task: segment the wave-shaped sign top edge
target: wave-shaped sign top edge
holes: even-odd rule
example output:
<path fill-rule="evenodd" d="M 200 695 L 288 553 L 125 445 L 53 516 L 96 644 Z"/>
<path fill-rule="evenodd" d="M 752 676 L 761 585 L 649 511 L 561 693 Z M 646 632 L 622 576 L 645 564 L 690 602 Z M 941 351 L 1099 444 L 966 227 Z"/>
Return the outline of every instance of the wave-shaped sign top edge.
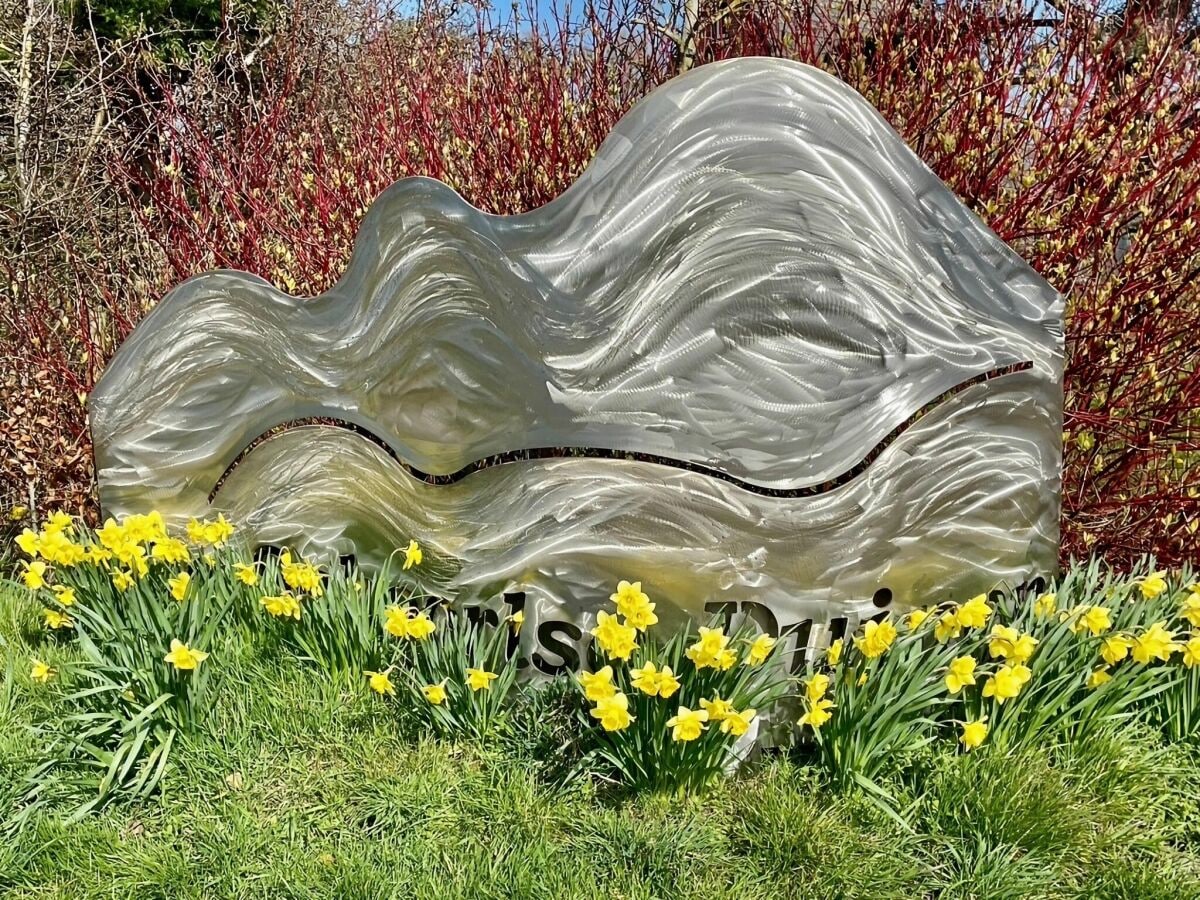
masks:
<path fill-rule="evenodd" d="M 641 452 L 708 466 L 764 488 L 793 489 L 824 483 L 849 469 L 913 412 L 951 388 L 983 373 L 1029 362 L 1046 381 L 1062 381 L 1062 299 L 944 186 L 859 94 L 827 74 L 796 63 L 752 57 L 701 67 L 655 90 L 621 120 L 576 182 L 548 205 L 518 216 L 492 216 L 473 207 L 446 185 L 424 178 L 404 179 L 381 194 L 364 219 L 346 272 L 329 291 L 311 298 L 294 298 L 245 273 L 214 272 L 188 280 L 169 294 L 120 349 L 92 396 L 92 418 L 103 501 L 136 485 L 197 505 L 246 443 L 280 420 L 332 414 L 382 436 L 410 464 L 433 475 L 450 473 L 477 459 L 529 446 L 581 446 Z"/>

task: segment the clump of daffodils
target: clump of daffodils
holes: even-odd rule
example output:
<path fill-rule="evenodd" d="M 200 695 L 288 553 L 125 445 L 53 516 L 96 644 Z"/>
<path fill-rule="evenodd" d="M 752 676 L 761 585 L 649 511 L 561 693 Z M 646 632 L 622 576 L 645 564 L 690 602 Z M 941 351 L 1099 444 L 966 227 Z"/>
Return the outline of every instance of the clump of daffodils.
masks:
<path fill-rule="evenodd" d="M 368 596 L 353 569 L 331 571 L 291 550 L 254 557 L 224 514 L 175 523 L 154 511 L 108 519 L 95 529 L 62 512 L 49 515 L 38 528 L 24 527 L 15 540 L 20 581 L 41 609 L 42 626 L 60 642 L 76 643 L 80 657 L 61 673 L 43 659 L 31 659 L 27 678 L 36 685 L 90 678 L 94 666 L 121 689 L 94 695 L 79 715 L 112 714 L 121 724 L 113 739 L 132 742 L 122 749 L 130 779 L 144 771 L 136 761 L 156 752 L 156 741 L 198 726 L 210 705 L 208 685 L 222 677 L 218 661 L 226 656 L 225 648 L 272 634 L 268 647 L 293 649 L 319 665 L 329 665 L 341 652 L 400 636 L 402 645 L 432 644 L 439 627 L 427 613 L 401 604 L 384 612 L 381 599 L 389 589 L 383 585 Z M 475 659 L 463 647 L 455 679 L 429 676 L 422 681 L 419 697 L 428 708 L 450 710 L 456 703 L 455 684 L 493 719 L 514 679 L 506 666 Z M 366 684 L 372 691 L 391 698 L 409 683 L 408 672 L 385 659 L 376 667 L 354 666 L 355 675 L 367 668 Z M 423 549 L 413 540 L 403 552 L 402 572 L 422 564 Z M 384 615 L 378 632 L 345 627 L 358 621 L 372 624 L 375 613 Z"/>
<path fill-rule="evenodd" d="M 221 547 L 228 542 L 235 532 L 235 527 L 225 519 L 224 515 L 220 514 L 215 520 L 210 521 L 190 520 L 187 524 L 187 533 L 189 540 L 199 546 Z"/>
<path fill-rule="evenodd" d="M 410 603 L 382 603 L 376 626 L 384 641 L 383 658 L 391 664 L 385 668 L 364 670 L 370 686 L 378 694 L 393 698 L 430 731 L 444 736 L 485 738 L 493 734 L 516 679 L 518 657 L 508 652 L 509 639 L 519 639 L 525 619 L 522 610 L 503 618 L 475 617 L 441 604 L 422 609 Z M 423 562 L 423 552 L 418 542 L 411 540 L 398 567 L 402 573 Z M 354 596 L 362 596 L 362 585 L 355 585 Z M 387 689 L 381 690 L 383 674 L 388 677 Z"/>
<path fill-rule="evenodd" d="M 892 764 L 895 755 L 924 745 L 931 723 L 944 710 L 947 717 L 957 704 L 975 704 L 977 698 L 996 696 L 1001 703 L 1019 694 L 1031 674 L 1027 664 L 1040 645 L 1037 636 L 996 621 L 997 609 L 982 593 L 963 602 L 914 609 L 897 618 L 889 614 L 864 622 L 850 637 L 832 639 L 826 652 L 811 664 L 799 698 L 801 739 L 812 744 L 839 779 L 872 778 Z M 973 716 L 961 722 L 960 742 L 967 751 L 980 746 L 989 732 L 984 718 Z"/>
<path fill-rule="evenodd" d="M 404 640 L 425 641 L 436 631 L 436 625 L 425 611 L 418 611 L 415 607 L 392 605 L 385 609 L 384 630 L 392 637 Z"/>
<path fill-rule="evenodd" d="M 687 641 L 678 635 L 663 645 L 653 637 L 659 623 L 658 605 L 638 581 L 620 580 L 610 598 L 611 610 L 599 610 L 591 633 L 600 665 L 578 673 L 576 680 L 591 728 L 589 743 L 625 782 L 633 786 L 677 787 L 686 784 L 699 785 L 718 774 L 728 762 L 736 739 L 749 733 L 758 716 L 758 710 L 780 696 L 785 675 L 771 660 L 778 641 L 767 634 L 730 633 L 715 623 L 700 627 Z"/>
<path fill-rule="evenodd" d="M 277 566 L 265 565 L 265 571 L 260 571 L 260 563 L 237 561 L 232 563 L 230 573 L 233 581 L 246 588 L 260 588 L 258 603 L 262 609 L 275 619 L 293 623 L 299 622 L 304 614 L 304 603 L 325 597 L 326 575 L 320 566 L 293 554 L 291 550 L 285 550 L 279 554 Z"/>
<path fill-rule="evenodd" d="M 324 592 L 322 573 L 318 567 L 306 561 L 294 559 L 289 551 L 284 551 L 280 557 L 280 572 L 285 584 L 294 591 L 303 592 L 315 597 L 321 597 Z"/>
<path fill-rule="evenodd" d="M 64 587 L 74 591 L 84 591 L 94 598 L 102 580 L 120 594 L 126 593 L 148 578 L 156 567 L 168 573 L 168 596 L 181 602 L 186 598 L 192 574 L 188 567 L 198 560 L 211 564 L 216 563 L 211 551 L 228 545 L 236 529 L 222 514 L 211 520 L 192 519 L 186 525 L 183 535 L 169 533 L 164 517 L 158 511 L 128 515 L 120 520 L 110 517 L 95 531 L 78 524 L 73 517 L 61 511 L 50 514 L 39 531 L 26 527 L 14 541 L 25 558 L 21 564 L 22 581 L 30 591 L 53 590 L 62 603 Z M 52 617 L 53 621 L 61 623 L 61 617 Z"/>
<path fill-rule="evenodd" d="M 1200 670 L 1200 585 L 1161 570 L 1123 581 L 1094 568 L 1074 571 L 1057 589 L 1029 597 L 1000 593 L 917 608 L 893 620 L 890 615 L 864 624 L 851 635 L 831 641 L 826 654 L 811 665 L 799 697 L 801 735 L 832 769 L 852 770 L 868 779 L 896 764 L 896 757 L 925 745 L 934 731 L 953 732 L 961 749 L 968 752 L 998 741 L 1008 748 L 1050 734 L 1078 737 L 1118 724 L 1140 709 L 1183 733 L 1195 733 L 1194 695 Z"/>
<path fill-rule="evenodd" d="M 798 724 L 802 726 L 808 726 L 816 731 L 829 722 L 832 717 L 835 704 L 827 696 L 830 680 L 827 675 L 817 673 L 808 678 L 804 683 L 805 687 L 804 702 L 805 712 L 800 718 Z"/>
<path fill-rule="evenodd" d="M 638 646 L 637 641 L 638 634 L 657 624 L 658 618 L 654 611 L 656 604 L 650 602 L 648 595 L 641 590 L 641 582 L 620 581 L 615 592 L 609 598 L 616 608 L 615 614 L 604 611 L 597 613 L 597 625 L 591 632 L 602 651 L 610 658 L 627 661 Z"/>
<path fill-rule="evenodd" d="M 289 618 L 299 622 L 301 615 L 301 606 L 297 597 L 291 593 L 285 592 L 275 596 L 265 595 L 260 599 L 260 603 L 267 613 L 278 618 L 285 619 Z"/>

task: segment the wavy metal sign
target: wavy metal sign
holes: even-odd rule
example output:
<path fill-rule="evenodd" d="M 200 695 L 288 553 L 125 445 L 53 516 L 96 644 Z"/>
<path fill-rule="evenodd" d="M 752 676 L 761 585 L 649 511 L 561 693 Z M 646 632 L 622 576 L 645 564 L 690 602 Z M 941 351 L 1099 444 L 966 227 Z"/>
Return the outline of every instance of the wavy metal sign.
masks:
<path fill-rule="evenodd" d="M 378 560 L 414 535 L 452 565 L 435 589 L 479 599 L 526 592 L 544 619 L 580 620 L 622 578 L 639 578 L 665 613 L 701 615 L 714 603 L 743 605 L 770 628 L 872 615 L 879 607 L 955 599 L 1055 570 L 1058 555 L 1064 306 L 1057 293 L 956 198 L 856 91 L 816 69 L 780 60 L 742 59 L 702 67 L 659 88 L 624 116 L 575 185 L 543 208 L 518 216 L 485 215 L 437 180 L 410 177 L 385 190 L 364 218 L 347 272 L 327 294 L 296 299 L 252 275 L 222 270 L 191 279 L 170 292 L 121 347 L 91 398 L 100 499 L 107 515 L 158 509 L 176 519 L 222 511 L 259 542 Z"/>

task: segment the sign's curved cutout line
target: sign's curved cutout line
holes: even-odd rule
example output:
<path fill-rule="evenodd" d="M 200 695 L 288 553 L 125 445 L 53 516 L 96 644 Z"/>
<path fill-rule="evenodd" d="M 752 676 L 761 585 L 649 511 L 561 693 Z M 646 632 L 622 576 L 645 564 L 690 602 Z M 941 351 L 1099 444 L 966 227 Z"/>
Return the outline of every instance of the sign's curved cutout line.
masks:
<path fill-rule="evenodd" d="M 242 449 L 226 467 L 210 491 L 208 499 L 211 505 L 227 479 L 249 453 L 266 441 L 285 431 L 315 425 L 340 428 L 362 436 L 384 450 L 404 472 L 416 480 L 433 485 L 453 484 L 482 469 L 498 465 L 508 465 L 531 459 L 584 458 L 599 459 L 625 459 L 631 456 L 624 451 L 587 447 L 570 447 L 518 448 L 503 454 L 475 461 L 448 475 L 435 475 L 417 470 L 382 436 L 358 424 L 338 417 L 336 410 L 329 410 L 327 415 L 280 422 L 264 431 Z M 917 410 L 848 470 L 825 484 L 790 489 L 767 488 L 736 477 L 717 469 L 667 457 L 639 453 L 634 456 L 640 461 L 692 471 L 726 481 L 752 493 L 775 497 L 812 497 L 838 489 L 866 472 L 871 463 L 901 434 L 936 407 L 964 389 L 1004 375 L 1030 370 L 1034 363 L 1026 362 L 997 369 L 968 379 Z"/>

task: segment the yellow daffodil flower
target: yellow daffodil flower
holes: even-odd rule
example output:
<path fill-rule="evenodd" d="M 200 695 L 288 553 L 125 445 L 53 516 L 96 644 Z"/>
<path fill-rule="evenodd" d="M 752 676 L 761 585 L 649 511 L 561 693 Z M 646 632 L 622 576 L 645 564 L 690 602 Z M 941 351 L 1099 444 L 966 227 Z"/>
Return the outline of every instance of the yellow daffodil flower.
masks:
<path fill-rule="evenodd" d="M 73 567 L 85 561 L 87 557 L 85 546 L 73 542 L 63 535 L 58 535 L 52 539 L 43 538 L 41 542 L 41 554 L 47 561 L 64 566 Z"/>
<path fill-rule="evenodd" d="M 719 695 L 710 700 L 702 698 L 699 702 L 701 707 L 707 715 L 707 720 L 711 722 L 720 722 L 727 716 L 733 714 L 735 710 L 734 706 L 727 701 L 722 699 Z"/>
<path fill-rule="evenodd" d="M 363 672 L 368 679 L 369 686 L 371 690 L 382 696 L 385 695 L 395 695 L 395 687 L 390 678 L 390 674 L 392 667 L 382 672 L 367 671 Z"/>
<path fill-rule="evenodd" d="M 207 542 L 215 546 L 220 546 L 229 540 L 235 532 L 235 527 L 225 519 L 224 514 L 219 514 L 216 521 L 206 526 L 205 535 Z"/>
<path fill-rule="evenodd" d="M 1039 641 L 1028 633 L 1022 633 L 1012 645 L 1007 657 L 1008 660 L 1013 663 L 1027 663 L 1031 658 L 1035 651 Z"/>
<path fill-rule="evenodd" d="M 118 591 L 123 592 L 127 590 L 135 584 L 134 579 L 130 573 L 124 570 L 118 569 L 112 573 L 111 578 L 112 583 Z"/>
<path fill-rule="evenodd" d="M 1142 597 L 1147 600 L 1154 600 L 1167 590 L 1168 584 L 1165 577 L 1166 571 L 1157 571 L 1150 574 L 1137 583 Z"/>
<path fill-rule="evenodd" d="M 412 607 L 389 606 L 385 611 L 384 629 L 394 637 L 422 641 L 431 636 L 436 630 L 436 625 L 424 611 L 418 612 Z"/>
<path fill-rule="evenodd" d="M 1097 667 L 1090 672 L 1086 684 L 1089 689 L 1095 689 L 1108 682 L 1111 681 L 1112 677 L 1107 667 Z"/>
<path fill-rule="evenodd" d="M 1017 640 L 1019 633 L 1016 629 L 1009 626 L 994 625 L 989 638 L 988 651 L 991 658 L 999 658 L 1006 657 L 1011 649 L 1013 643 Z"/>
<path fill-rule="evenodd" d="M 238 581 L 247 586 L 253 586 L 257 585 L 259 576 L 256 569 L 253 564 L 235 563 L 233 566 L 234 573 Z"/>
<path fill-rule="evenodd" d="M 96 566 L 102 566 L 112 559 L 112 553 L 100 544 L 92 544 L 85 549 L 85 560 Z"/>
<path fill-rule="evenodd" d="M 498 674 L 479 668 L 468 668 L 466 671 L 466 684 L 473 692 L 477 692 L 481 690 L 490 690 L 491 682 L 498 678 Z"/>
<path fill-rule="evenodd" d="M 1083 605 L 1078 607 L 1073 611 L 1078 617 L 1072 627 L 1076 633 L 1081 633 L 1085 630 L 1089 631 L 1092 636 L 1098 636 L 1111 628 L 1111 616 L 1107 607 L 1094 605 Z"/>
<path fill-rule="evenodd" d="M 54 585 L 51 590 L 56 594 L 56 599 L 62 606 L 67 607 L 74 605 L 77 599 L 74 588 L 62 585 Z"/>
<path fill-rule="evenodd" d="M 814 703 L 824 697 L 828 689 L 830 682 L 829 676 L 817 672 L 804 681 L 806 698 L 810 703 Z"/>
<path fill-rule="evenodd" d="M 984 697 L 994 697 L 997 703 L 1002 704 L 1007 700 L 1017 697 L 1023 686 L 1030 680 L 1031 672 L 1029 668 L 1021 664 L 1011 666 L 1006 664 L 989 677 L 984 685 L 982 693 Z"/>
<path fill-rule="evenodd" d="M 526 620 L 525 614 L 523 610 L 518 610 L 507 618 L 514 633 L 512 634 L 519 636 L 521 630 Z"/>
<path fill-rule="evenodd" d="M 729 637 L 724 634 L 723 628 L 710 628 L 702 626 L 699 629 L 699 639 L 685 650 L 685 656 L 692 661 L 696 668 L 717 667 L 718 659 L 723 651 L 727 649 Z"/>
<path fill-rule="evenodd" d="M 744 662 L 746 666 L 756 667 L 762 665 L 767 659 L 776 645 L 778 640 L 766 634 L 760 634 L 751 642 Z"/>
<path fill-rule="evenodd" d="M 720 728 L 721 732 L 737 737 L 744 735 L 748 730 L 751 722 L 756 715 L 756 710 L 751 707 L 741 711 L 732 711 L 722 718 L 720 722 Z"/>
<path fill-rule="evenodd" d="M 190 648 L 185 644 L 177 639 L 172 639 L 169 652 L 164 656 L 164 661 L 172 664 L 177 671 L 193 671 L 204 661 L 209 657 L 208 653 Z"/>
<path fill-rule="evenodd" d="M 170 594 L 176 601 L 183 602 L 186 597 L 191 578 L 190 574 L 186 572 L 182 572 L 168 580 L 168 586 Z"/>
<path fill-rule="evenodd" d="M 46 683 L 52 680 L 57 674 L 56 670 L 51 667 L 40 659 L 34 658 L 31 661 L 30 679 L 40 683 Z"/>
<path fill-rule="evenodd" d="M 992 608 L 987 602 L 986 595 L 980 594 L 970 599 L 957 610 L 956 617 L 960 625 L 964 628 L 983 628 L 992 613 Z"/>
<path fill-rule="evenodd" d="M 585 671 L 580 672 L 577 678 L 584 690 L 586 699 L 594 704 L 613 696 L 618 692 L 613 680 L 613 670 L 611 666 L 607 665 L 593 673 Z"/>
<path fill-rule="evenodd" d="M 600 611 L 597 615 L 597 625 L 591 632 L 606 655 L 613 659 L 627 660 L 637 647 L 636 639 L 637 631 L 634 627 L 621 623 L 615 615 Z"/>
<path fill-rule="evenodd" d="M 639 631 L 645 632 L 650 627 L 658 623 L 659 620 L 654 611 L 655 604 L 648 603 L 638 607 L 631 609 L 625 615 L 625 622 Z"/>
<path fill-rule="evenodd" d="M 426 612 L 422 611 L 412 617 L 407 624 L 408 636 L 414 640 L 421 641 L 428 639 L 436 630 L 436 625 L 430 618 Z"/>
<path fill-rule="evenodd" d="M 656 604 L 651 602 L 647 594 L 642 591 L 640 581 L 631 583 L 623 580 L 618 583 L 617 591 L 610 595 L 610 601 L 615 604 L 618 614 L 624 617 L 625 623 L 639 631 L 644 631 L 658 622 L 658 618 L 654 611 Z"/>
<path fill-rule="evenodd" d="M 45 576 L 48 570 L 47 566 L 43 561 L 38 560 L 24 563 L 25 569 L 23 576 L 25 586 L 31 591 L 35 591 L 45 586 L 46 582 Z"/>
<path fill-rule="evenodd" d="M 192 519 L 187 523 L 186 532 L 189 540 L 198 545 L 210 545 L 214 547 L 218 547 L 226 543 L 236 530 L 234 526 L 227 521 L 223 514 L 219 514 L 217 519 L 211 522 Z"/>
<path fill-rule="evenodd" d="M 139 578 L 145 577 L 148 572 L 148 564 L 146 560 L 146 552 L 144 548 L 136 544 L 129 543 L 119 547 L 113 551 L 113 555 Z"/>
<path fill-rule="evenodd" d="M 52 629 L 65 629 L 73 627 L 73 620 L 66 614 L 54 609 L 46 608 L 43 611 L 43 619 L 46 625 Z"/>
<path fill-rule="evenodd" d="M 82 546 L 72 542 L 65 533 L 60 532 L 44 531 L 38 538 L 38 549 L 42 558 L 48 562 L 67 567 L 71 567 L 77 565 L 86 559 L 86 552 Z"/>
<path fill-rule="evenodd" d="M 894 625 L 888 619 L 881 622 L 871 620 L 864 624 L 862 637 L 855 637 L 855 645 L 867 659 L 877 658 L 887 651 L 896 638 L 898 633 Z"/>
<path fill-rule="evenodd" d="M 954 696 L 966 686 L 975 685 L 976 681 L 974 673 L 977 661 L 971 656 L 961 656 L 952 661 L 944 678 L 947 689 Z"/>
<path fill-rule="evenodd" d="M 14 505 L 9 512 L 9 520 L 15 522 L 23 520 L 29 512 L 26 506 Z"/>
<path fill-rule="evenodd" d="M 293 595 L 286 592 L 277 596 L 264 596 L 260 599 L 260 603 L 270 615 L 280 618 L 291 618 L 298 621 L 301 617 L 301 606 L 299 600 Z"/>
<path fill-rule="evenodd" d="M 184 564 L 190 561 L 190 553 L 187 546 L 183 541 L 176 538 L 167 537 L 154 543 L 150 554 L 154 558 L 170 564 Z"/>
<path fill-rule="evenodd" d="M 1034 607 L 1034 616 L 1041 618 L 1045 618 L 1053 615 L 1057 610 L 1057 598 L 1056 594 L 1051 592 L 1040 595 L 1035 602 Z"/>
<path fill-rule="evenodd" d="M 1181 616 L 1188 621 L 1191 626 L 1195 628 L 1200 628 L 1200 590 L 1194 589 L 1183 602 L 1180 613 Z"/>
<path fill-rule="evenodd" d="M 664 665 L 659 672 L 658 679 L 658 696 L 663 699 L 668 699 L 680 690 L 681 686 L 681 682 L 673 672 L 670 666 Z"/>
<path fill-rule="evenodd" d="M 86 560 L 87 556 L 85 548 L 81 545 L 70 542 L 64 542 L 59 549 L 57 554 L 49 560 L 63 566 L 72 567 L 81 564 Z"/>
<path fill-rule="evenodd" d="M 935 638 L 940 644 L 952 639 L 956 639 L 962 634 L 962 627 L 958 618 L 957 607 L 941 614 L 935 626 Z"/>
<path fill-rule="evenodd" d="M 716 659 L 714 660 L 713 667 L 720 671 L 726 671 L 736 665 L 738 660 L 736 652 L 731 648 L 725 648 L 718 652 Z"/>
<path fill-rule="evenodd" d="M 293 560 L 289 551 L 284 551 L 280 556 L 280 570 L 285 584 L 293 590 L 306 592 L 315 597 L 323 596 L 322 576 L 318 567 L 303 561 L 297 562 Z"/>
<path fill-rule="evenodd" d="M 799 726 L 809 725 L 814 731 L 818 730 L 832 718 L 832 711 L 835 707 L 834 701 L 827 699 L 820 699 L 808 705 L 806 711 L 798 721 Z"/>
<path fill-rule="evenodd" d="M 85 561 L 87 557 L 86 550 L 80 545 L 68 541 L 65 537 L 59 536 L 57 543 L 43 540 L 41 544 L 41 554 L 43 559 L 55 565 L 71 568 Z"/>
<path fill-rule="evenodd" d="M 831 667 L 836 667 L 840 662 L 844 647 L 844 642 L 841 637 L 831 642 L 826 652 L 826 662 Z"/>
<path fill-rule="evenodd" d="M 37 535 L 38 554 L 47 561 L 52 561 L 61 555 L 63 548 L 72 544 L 71 539 L 62 532 L 46 529 Z"/>
<path fill-rule="evenodd" d="M 1152 658 L 1166 662 L 1174 652 L 1182 649 L 1182 645 L 1174 641 L 1175 635 L 1165 629 L 1165 621 L 1159 621 L 1154 623 L 1143 633 L 1134 637 L 1131 654 L 1134 661 L 1141 664 L 1148 664 Z"/>
<path fill-rule="evenodd" d="M 409 637 L 410 607 L 402 607 L 393 605 L 385 608 L 385 618 L 384 629 L 391 635 L 398 638 L 405 639 Z"/>
<path fill-rule="evenodd" d="M 616 608 L 619 614 L 628 616 L 627 609 L 643 605 L 650 602 L 647 594 L 642 591 L 641 581 L 629 583 L 626 579 L 618 582 L 616 591 L 610 595 L 610 600 Z"/>
<path fill-rule="evenodd" d="M 122 523 L 123 532 L 127 540 L 136 543 L 146 544 L 165 539 L 167 534 L 163 517 L 157 510 L 147 514 L 133 514 L 126 517 Z"/>
<path fill-rule="evenodd" d="M 648 661 L 642 667 L 630 670 L 632 687 L 650 696 L 656 696 L 659 689 L 659 675 L 657 667 L 653 662 Z"/>
<path fill-rule="evenodd" d="M 910 611 L 905 618 L 905 624 L 908 631 L 916 631 L 930 615 L 929 609 L 921 608 Z"/>
<path fill-rule="evenodd" d="M 988 732 L 988 727 L 985 722 L 981 721 L 965 722 L 962 726 L 960 740 L 966 750 L 970 751 L 977 748 L 983 743 L 987 736 Z"/>
<path fill-rule="evenodd" d="M 110 517 L 104 523 L 96 533 L 102 545 L 110 551 L 114 551 L 118 547 L 128 542 L 128 538 L 125 529 Z"/>
<path fill-rule="evenodd" d="M 1102 642 L 1100 652 L 1104 662 L 1111 666 L 1124 659 L 1133 645 L 1133 640 L 1125 634 L 1116 633 L 1108 636 Z"/>
<path fill-rule="evenodd" d="M 1188 668 L 1193 668 L 1200 664 L 1200 632 L 1192 632 L 1190 638 L 1183 647 L 1182 664 Z"/>
<path fill-rule="evenodd" d="M 590 713 L 592 717 L 597 718 L 605 731 L 613 732 L 625 729 L 634 721 L 628 710 L 628 699 L 626 695 L 618 692 L 598 701 Z"/>
<path fill-rule="evenodd" d="M 667 720 L 666 726 L 671 729 L 672 739 L 676 741 L 686 742 L 698 739 L 705 729 L 709 714 L 703 710 L 692 710 L 684 706 L 679 706 L 676 715 Z"/>
<path fill-rule="evenodd" d="M 47 563 L 58 566 L 71 567 L 83 562 L 86 558 L 86 551 L 82 546 L 74 543 L 66 536 L 60 533 L 43 533 L 36 536 L 36 553 Z M 22 539 L 18 538 L 19 544 Z"/>
<path fill-rule="evenodd" d="M 27 528 L 14 540 L 21 551 L 31 558 L 35 558 L 39 554 L 40 548 L 40 543 L 39 534 Z"/>
<path fill-rule="evenodd" d="M 1030 634 L 1026 633 L 1020 633 L 1015 629 L 1008 626 L 996 625 L 992 630 L 988 646 L 991 658 L 1004 658 L 1013 663 L 1025 663 L 1031 658 L 1039 641 Z"/>
<path fill-rule="evenodd" d="M 405 551 L 405 559 L 402 568 L 406 570 L 410 569 L 414 566 L 422 564 L 423 558 L 423 551 L 417 540 L 411 540 Z"/>
<path fill-rule="evenodd" d="M 439 683 L 424 685 L 421 689 L 424 696 L 429 703 L 433 705 L 441 705 L 447 700 L 447 692 L 445 688 L 445 680 Z"/>
<path fill-rule="evenodd" d="M 48 534 L 59 533 L 68 533 L 73 530 L 74 524 L 73 518 L 68 514 L 62 511 L 56 511 L 49 516 L 44 526 L 44 532 Z"/>

